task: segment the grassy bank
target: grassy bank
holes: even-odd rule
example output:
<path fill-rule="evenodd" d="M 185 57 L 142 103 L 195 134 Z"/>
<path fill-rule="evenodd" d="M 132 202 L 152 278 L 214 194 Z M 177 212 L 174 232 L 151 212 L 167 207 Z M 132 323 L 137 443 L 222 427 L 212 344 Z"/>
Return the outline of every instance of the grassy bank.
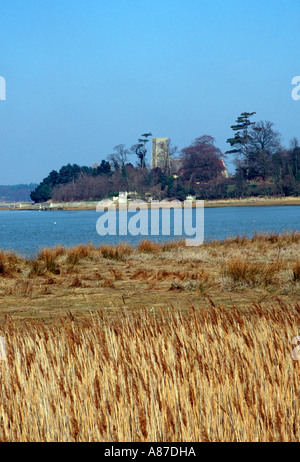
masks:
<path fill-rule="evenodd" d="M 155 311 L 172 306 L 182 311 L 187 309 L 189 302 L 200 304 L 207 303 L 211 297 L 215 303 L 227 306 L 234 304 L 242 310 L 252 302 L 268 304 L 274 303 L 278 297 L 287 302 L 298 302 L 300 291 L 300 232 L 281 234 L 256 234 L 251 238 L 237 237 L 223 241 L 208 242 L 198 247 L 186 247 L 184 241 L 157 244 L 147 240 L 142 241 L 136 249 L 125 243 L 115 246 L 103 245 L 98 247 L 93 245 L 81 245 L 71 248 L 58 247 L 42 249 L 36 258 L 29 260 L 12 253 L 0 251 L 0 317 L 9 314 L 20 317 L 27 316 L 42 317 L 48 320 L 55 319 L 58 314 L 62 314 L 69 310 L 77 314 L 84 314 L 101 308 L 113 315 L 119 306 L 137 310 L 144 306 Z"/>
<path fill-rule="evenodd" d="M 204 200 L 204 206 L 208 208 L 214 207 L 241 206 L 265 206 L 300 205 L 300 197 L 253 197 L 249 198 L 231 199 L 209 200 Z M 56 204 L 49 201 L 47 203 L 39 204 L 12 203 L 8 204 L 4 203 L 0 204 L 0 210 L 68 210 L 75 211 L 78 210 L 95 210 L 98 203 L 97 201 L 76 202 L 76 203 L 69 202 Z M 169 208 L 169 202 L 166 200 L 160 202 L 160 207 L 165 208 Z M 145 204 L 145 207 L 150 207 L 151 203 Z M 109 206 L 109 202 L 106 201 L 106 206 Z"/>
<path fill-rule="evenodd" d="M 300 197 L 250 197 L 252 198 L 231 199 L 217 200 L 205 201 L 205 207 L 212 207 L 235 206 L 272 206 L 295 205 L 300 205 Z"/>

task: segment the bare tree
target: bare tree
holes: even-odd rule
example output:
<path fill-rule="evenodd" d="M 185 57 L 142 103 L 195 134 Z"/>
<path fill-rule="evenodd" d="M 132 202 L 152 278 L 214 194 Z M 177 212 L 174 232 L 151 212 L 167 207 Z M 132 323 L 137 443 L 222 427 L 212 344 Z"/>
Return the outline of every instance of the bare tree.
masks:
<path fill-rule="evenodd" d="M 119 169 L 123 167 L 124 167 L 128 160 L 129 154 L 130 156 L 130 151 L 126 148 L 124 144 L 118 144 L 120 145 L 116 145 L 113 149 L 115 151 L 114 153 L 109 155 L 108 158 L 113 164 L 115 170 Z"/>
<path fill-rule="evenodd" d="M 299 141 L 297 137 L 293 137 L 290 141 L 290 147 L 292 150 L 295 149 L 299 148 Z"/>
<path fill-rule="evenodd" d="M 250 166 L 252 170 L 252 175 L 255 174 L 265 180 L 270 171 L 270 166 L 273 154 L 280 149 L 281 145 L 280 138 L 281 134 L 273 129 L 274 124 L 269 121 L 261 121 L 254 124 L 250 131 L 249 149 L 250 153 L 249 154 Z"/>
<path fill-rule="evenodd" d="M 57 201 L 70 201 L 93 200 L 101 199 L 106 197 L 112 190 L 112 185 L 110 179 L 104 175 L 93 177 L 89 175 L 81 175 L 76 181 L 72 183 L 57 185 L 53 190 L 52 198 Z"/>
<path fill-rule="evenodd" d="M 298 139 L 295 137 L 290 140 L 290 168 L 290 170 L 291 174 L 296 178 L 300 177 L 300 148 Z"/>

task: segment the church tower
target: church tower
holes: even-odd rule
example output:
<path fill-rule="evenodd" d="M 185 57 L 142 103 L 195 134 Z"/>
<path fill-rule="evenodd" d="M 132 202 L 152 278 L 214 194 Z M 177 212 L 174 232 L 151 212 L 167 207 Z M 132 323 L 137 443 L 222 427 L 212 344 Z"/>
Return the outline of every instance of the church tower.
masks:
<path fill-rule="evenodd" d="M 170 159 L 169 150 L 169 142 L 167 136 L 162 138 L 152 138 L 152 148 L 151 165 L 151 169 L 159 167 L 165 174 L 169 176 L 171 171 Z"/>

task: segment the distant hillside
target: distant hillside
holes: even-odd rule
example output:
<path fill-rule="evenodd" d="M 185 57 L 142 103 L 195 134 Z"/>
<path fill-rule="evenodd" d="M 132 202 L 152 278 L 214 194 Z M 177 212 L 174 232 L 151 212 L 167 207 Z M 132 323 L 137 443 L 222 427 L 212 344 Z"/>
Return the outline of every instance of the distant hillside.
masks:
<path fill-rule="evenodd" d="M 38 184 L 34 184 L 33 183 L 29 184 L 9 185 L 0 185 L 0 202 L 25 202 L 29 201 L 31 202 L 30 196 L 30 192 L 36 188 Z"/>

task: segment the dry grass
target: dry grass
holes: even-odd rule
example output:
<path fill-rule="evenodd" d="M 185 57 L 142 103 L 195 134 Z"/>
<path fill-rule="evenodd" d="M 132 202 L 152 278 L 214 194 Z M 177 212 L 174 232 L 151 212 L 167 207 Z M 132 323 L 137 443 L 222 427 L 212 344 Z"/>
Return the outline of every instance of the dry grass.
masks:
<path fill-rule="evenodd" d="M 6 314 L 16 313 L 20 316 L 29 315 L 48 319 L 64 313 L 66 309 L 83 314 L 99 308 L 108 309 L 124 305 L 128 308 L 138 309 L 143 306 L 157 310 L 168 307 L 170 303 L 181 311 L 186 311 L 187 300 L 197 303 L 210 297 L 216 303 L 221 303 L 225 306 L 235 305 L 244 310 L 252 301 L 272 305 L 278 297 L 289 304 L 299 302 L 300 288 L 300 232 L 281 233 L 257 234 L 250 238 L 238 236 L 222 241 L 209 242 L 197 247 L 186 247 L 184 241 L 174 241 L 157 243 L 146 240 L 139 243 L 136 248 L 124 242 L 118 245 L 80 245 L 70 248 L 59 246 L 41 250 L 35 259 L 25 259 L 13 253 L 0 251 L 0 319 Z"/>
<path fill-rule="evenodd" d="M 0 363 L 1 390 L 0 441 L 150 441 L 154 442 L 225 441 L 279 441 L 300 442 L 299 407 L 299 362 L 292 359 L 291 354 L 294 347 L 292 340 L 299 332 L 300 306 L 280 304 L 267 309 L 258 304 L 249 306 L 246 314 L 233 307 L 229 311 L 221 306 L 217 307 L 211 302 L 209 306 L 198 308 L 191 306 L 188 312 L 182 314 L 171 309 L 168 313 L 153 314 L 145 310 L 139 313 L 119 309 L 118 316 L 113 318 L 100 311 L 79 320 L 70 313 L 68 317 L 58 319 L 56 324 L 49 325 L 33 320 L 17 321 L 7 317 L 0 327 L 0 335 L 5 338 L 7 346 L 7 360 Z"/>
<path fill-rule="evenodd" d="M 100 248 L 101 255 L 105 258 L 111 259 L 114 260 L 119 260 L 121 261 L 126 259 L 133 251 L 133 250 L 132 246 L 126 243 L 122 243 L 115 246 L 111 245 L 102 245 Z"/>
<path fill-rule="evenodd" d="M 144 240 L 136 249 L 126 243 L 115 246 L 80 245 L 70 249 L 59 247 L 41 250 L 36 258 L 29 260 L 9 252 L 0 251 L 0 335 L 6 339 L 8 360 L 0 362 L 1 397 L 0 404 L 0 440 L 9 441 L 300 441 L 299 414 L 299 362 L 292 358 L 293 338 L 299 335 L 300 307 L 300 233 L 267 234 L 259 234 L 250 239 L 241 236 L 226 240 L 206 243 L 198 247 L 186 247 L 183 241 L 157 244 Z"/>
<path fill-rule="evenodd" d="M 0 277 L 12 277 L 16 275 L 17 269 L 18 258 L 16 254 L 12 252 L 4 252 L 4 251 L 0 249 Z"/>
<path fill-rule="evenodd" d="M 260 262 L 250 262 L 246 259 L 237 257 L 232 257 L 227 263 L 224 271 L 224 275 L 230 277 L 235 282 L 243 282 L 253 286 L 262 285 L 266 286 L 271 284 L 275 281 L 275 277 L 279 270 L 284 267 L 277 261 L 270 263 Z"/>
<path fill-rule="evenodd" d="M 300 282 L 300 260 L 297 260 L 294 264 L 292 270 L 293 268 L 293 278 L 295 282 Z"/>
<path fill-rule="evenodd" d="M 142 252 L 155 253 L 159 253 L 161 250 L 161 248 L 159 244 L 151 241 L 152 240 L 142 240 L 138 245 L 138 251 Z"/>

